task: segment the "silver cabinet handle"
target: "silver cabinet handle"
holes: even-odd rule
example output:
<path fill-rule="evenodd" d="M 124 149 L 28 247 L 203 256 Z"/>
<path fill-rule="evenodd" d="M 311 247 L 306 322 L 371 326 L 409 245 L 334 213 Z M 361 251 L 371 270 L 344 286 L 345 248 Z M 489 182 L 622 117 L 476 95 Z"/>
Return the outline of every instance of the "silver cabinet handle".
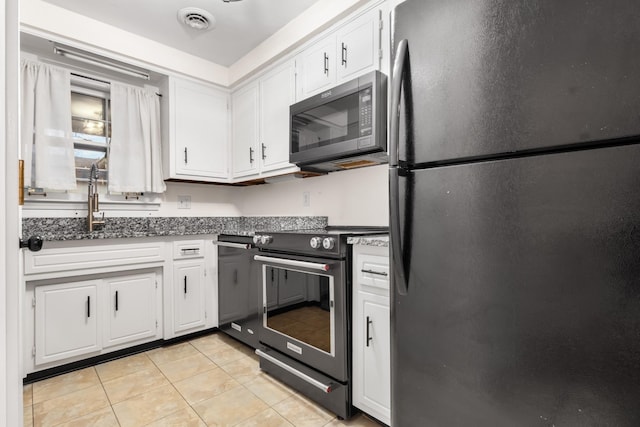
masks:
<path fill-rule="evenodd" d="M 200 249 L 198 248 L 182 248 L 181 250 L 182 254 L 198 254 Z"/>
<path fill-rule="evenodd" d="M 366 273 L 383 276 L 388 276 L 388 273 L 386 272 L 380 272 L 372 270 L 366 269 L 362 269 L 361 271 L 362 273 Z"/>
<path fill-rule="evenodd" d="M 249 147 L 249 157 L 250 163 L 253 163 L 254 161 L 253 155 L 254 151 L 252 147 Z"/>
<path fill-rule="evenodd" d="M 185 166 L 188 162 L 188 154 L 187 147 L 185 147 L 184 150 L 184 160 Z"/>
<path fill-rule="evenodd" d="M 327 75 L 328 75 L 329 69 L 329 58 L 326 52 L 324 52 L 324 74 Z"/>
<path fill-rule="evenodd" d="M 266 148 L 267 148 L 265 144 L 263 142 L 261 145 L 262 155 L 262 159 L 265 160 L 266 158 Z"/>

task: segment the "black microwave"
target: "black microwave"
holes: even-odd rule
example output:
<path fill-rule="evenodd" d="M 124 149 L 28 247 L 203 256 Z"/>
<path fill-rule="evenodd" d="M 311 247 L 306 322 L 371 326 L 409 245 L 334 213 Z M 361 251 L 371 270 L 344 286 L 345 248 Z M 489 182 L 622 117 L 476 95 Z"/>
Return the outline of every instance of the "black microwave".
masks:
<path fill-rule="evenodd" d="M 386 76 L 378 71 L 373 71 L 290 106 L 290 163 L 294 163 L 303 170 L 326 172 L 342 170 L 388 162 L 387 151 L 386 124 L 387 96 Z"/>

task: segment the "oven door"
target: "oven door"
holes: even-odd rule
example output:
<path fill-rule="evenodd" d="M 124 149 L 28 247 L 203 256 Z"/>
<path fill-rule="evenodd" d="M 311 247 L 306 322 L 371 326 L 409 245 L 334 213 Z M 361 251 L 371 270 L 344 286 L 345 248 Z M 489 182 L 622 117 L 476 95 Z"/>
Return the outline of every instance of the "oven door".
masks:
<path fill-rule="evenodd" d="M 345 382 L 348 378 L 347 339 L 347 302 L 344 260 L 322 260 L 301 256 L 279 255 L 257 255 L 253 258 L 259 263 L 262 276 L 263 300 L 263 314 L 260 341 L 264 344 L 325 374 L 339 381 Z"/>

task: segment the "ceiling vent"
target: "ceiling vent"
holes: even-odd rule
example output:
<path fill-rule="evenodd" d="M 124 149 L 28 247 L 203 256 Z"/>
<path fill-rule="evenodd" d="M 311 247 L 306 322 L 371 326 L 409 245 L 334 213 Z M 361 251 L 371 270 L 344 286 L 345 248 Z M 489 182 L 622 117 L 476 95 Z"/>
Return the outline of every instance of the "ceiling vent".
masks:
<path fill-rule="evenodd" d="M 183 8 L 178 11 L 178 18 L 180 22 L 193 29 L 198 30 L 207 30 L 215 28 L 216 21 L 213 15 L 207 11 L 199 8 L 191 7 L 186 8 Z"/>

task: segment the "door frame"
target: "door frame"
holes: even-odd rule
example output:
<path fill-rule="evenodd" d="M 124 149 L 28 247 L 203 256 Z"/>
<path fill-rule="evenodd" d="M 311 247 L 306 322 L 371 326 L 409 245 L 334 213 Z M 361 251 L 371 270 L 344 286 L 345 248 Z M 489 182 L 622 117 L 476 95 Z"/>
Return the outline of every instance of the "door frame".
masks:
<path fill-rule="evenodd" d="M 1 0 L 0 20 L 4 25 L 4 31 L 0 31 L 0 120 L 0 136 L 3 148 L 0 152 L 0 175 L 5 177 L 4 189 L 5 197 L 0 199 L 0 243 L 0 266 L 2 282 L 0 288 L 0 314 L 0 334 L 0 425 L 23 426 L 22 381 L 22 365 L 21 361 L 22 343 L 20 338 L 21 286 L 19 271 L 20 252 L 17 245 L 19 236 L 18 178 L 19 114 L 18 88 L 19 80 L 19 27 L 18 0 Z"/>

